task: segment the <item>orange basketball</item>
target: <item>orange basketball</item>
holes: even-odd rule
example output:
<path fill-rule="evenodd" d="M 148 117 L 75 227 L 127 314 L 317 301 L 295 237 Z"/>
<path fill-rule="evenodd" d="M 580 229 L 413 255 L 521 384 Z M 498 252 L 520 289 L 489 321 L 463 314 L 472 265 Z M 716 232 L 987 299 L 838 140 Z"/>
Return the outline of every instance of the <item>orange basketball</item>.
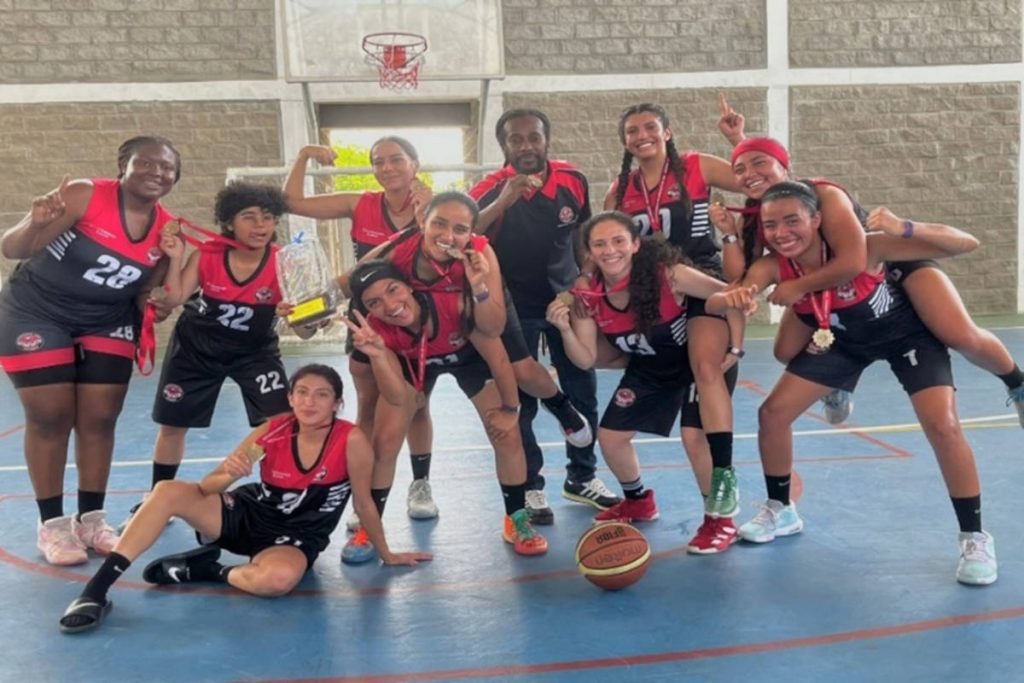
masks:
<path fill-rule="evenodd" d="M 646 573 L 650 558 L 649 544 L 643 534 L 633 526 L 620 522 L 610 522 L 593 526 L 582 535 L 576 547 L 576 560 L 578 571 L 592 583 L 606 590 L 614 591 L 625 588 L 639 581 Z"/>

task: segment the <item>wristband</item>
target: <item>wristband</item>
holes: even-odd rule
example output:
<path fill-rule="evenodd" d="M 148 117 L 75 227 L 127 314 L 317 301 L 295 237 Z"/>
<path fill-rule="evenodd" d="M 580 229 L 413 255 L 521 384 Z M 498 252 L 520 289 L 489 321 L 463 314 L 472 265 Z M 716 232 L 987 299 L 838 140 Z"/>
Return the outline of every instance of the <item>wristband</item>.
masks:
<path fill-rule="evenodd" d="M 730 233 L 723 235 L 721 240 L 723 244 L 729 244 L 738 243 L 739 237 L 734 233 Z"/>
<path fill-rule="evenodd" d="M 914 223 L 910 220 L 906 220 L 904 223 L 904 229 L 902 234 L 902 238 L 909 238 L 913 236 L 914 230 Z"/>
<path fill-rule="evenodd" d="M 731 346 L 727 348 L 728 353 L 733 355 L 740 359 L 741 359 L 745 356 L 745 352 L 742 348 Z"/>
<path fill-rule="evenodd" d="M 482 303 L 488 299 L 490 294 L 488 289 L 485 288 L 484 290 L 478 293 L 473 294 L 474 301 L 477 303 Z"/>

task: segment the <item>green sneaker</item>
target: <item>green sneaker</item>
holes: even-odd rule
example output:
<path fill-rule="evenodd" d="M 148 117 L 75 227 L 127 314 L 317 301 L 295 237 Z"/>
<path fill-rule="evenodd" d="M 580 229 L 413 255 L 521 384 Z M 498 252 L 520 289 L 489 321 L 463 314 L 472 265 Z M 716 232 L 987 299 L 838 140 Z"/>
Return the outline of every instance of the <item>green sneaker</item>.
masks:
<path fill-rule="evenodd" d="M 710 492 L 705 502 L 705 514 L 714 518 L 726 518 L 734 516 L 738 510 L 739 503 L 738 486 L 735 471 L 732 467 L 725 468 L 715 467 L 713 471 Z"/>

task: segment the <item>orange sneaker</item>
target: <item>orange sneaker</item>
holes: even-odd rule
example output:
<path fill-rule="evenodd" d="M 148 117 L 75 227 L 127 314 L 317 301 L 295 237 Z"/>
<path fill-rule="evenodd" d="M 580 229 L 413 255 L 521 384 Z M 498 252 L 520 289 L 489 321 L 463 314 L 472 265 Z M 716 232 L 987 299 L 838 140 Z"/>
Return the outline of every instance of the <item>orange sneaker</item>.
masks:
<path fill-rule="evenodd" d="M 521 555 L 540 555 L 546 553 L 548 549 L 548 542 L 531 526 L 527 510 L 523 508 L 505 517 L 503 535 L 504 541 L 513 544 L 515 552 Z"/>

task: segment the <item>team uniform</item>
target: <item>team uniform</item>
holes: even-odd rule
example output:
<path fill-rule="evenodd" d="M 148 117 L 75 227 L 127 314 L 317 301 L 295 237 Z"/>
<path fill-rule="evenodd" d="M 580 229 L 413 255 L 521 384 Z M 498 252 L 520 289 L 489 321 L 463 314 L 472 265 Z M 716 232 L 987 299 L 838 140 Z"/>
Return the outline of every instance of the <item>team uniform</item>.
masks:
<path fill-rule="evenodd" d="M 199 291 L 188 301 L 176 325 L 166 353 L 153 409 L 153 420 L 160 424 L 177 427 L 209 427 L 221 385 L 228 376 L 235 381 L 241 390 L 250 424 L 255 427 L 271 416 L 289 411 L 287 377 L 281 358 L 275 329 L 275 307 L 282 298 L 276 272 L 276 248 L 266 248 L 262 262 L 245 281 L 236 280 L 229 267 L 227 248 L 201 248 L 198 266 Z"/>
<path fill-rule="evenodd" d="M 0 362 L 17 388 L 67 382 L 123 384 L 129 382 L 141 318 L 135 300 L 164 255 L 159 247 L 162 226 L 174 218 L 157 202 L 150 223 L 142 237 L 134 241 L 127 233 L 119 181 L 115 179 L 92 179 L 93 191 L 84 215 L 69 229 L 54 239 L 43 251 L 18 265 L 0 296 Z"/>
<path fill-rule="evenodd" d="M 375 247 L 387 241 L 395 234 L 411 227 L 415 227 L 415 220 L 408 225 L 400 227 L 394 225 L 387 211 L 384 192 L 364 192 L 353 209 L 351 235 L 355 256 L 357 260 L 362 258 Z"/>
<path fill-rule="evenodd" d="M 318 459 L 308 470 L 301 467 L 297 445 L 298 424 L 292 415 L 272 420 L 268 430 L 257 442 L 266 452 L 260 464 L 260 483 L 246 484 L 221 494 L 222 531 L 218 539 L 199 538 L 201 543 L 213 544 L 237 554 L 251 557 L 268 548 L 280 545 L 290 545 L 305 553 L 308 568 L 329 544 L 331 534 L 338 524 L 351 492 L 347 463 L 347 441 L 354 424 L 336 417 Z"/>
<path fill-rule="evenodd" d="M 876 360 L 886 360 L 906 392 L 911 395 L 920 390 L 935 386 L 954 386 L 948 350 L 921 322 L 901 288 L 894 286 L 887 280 L 884 271 L 876 274 L 862 273 L 848 283 L 832 289 L 832 308 L 830 314 L 830 326 L 836 339 L 826 353 L 816 354 L 804 350 L 787 365 L 787 371 L 806 380 L 834 388 L 853 391 L 863 370 Z M 818 324 L 809 295 L 794 304 L 794 309 L 801 321 L 817 330 Z M 776 254 L 781 281 L 796 279 L 800 274 L 789 259 Z"/>

